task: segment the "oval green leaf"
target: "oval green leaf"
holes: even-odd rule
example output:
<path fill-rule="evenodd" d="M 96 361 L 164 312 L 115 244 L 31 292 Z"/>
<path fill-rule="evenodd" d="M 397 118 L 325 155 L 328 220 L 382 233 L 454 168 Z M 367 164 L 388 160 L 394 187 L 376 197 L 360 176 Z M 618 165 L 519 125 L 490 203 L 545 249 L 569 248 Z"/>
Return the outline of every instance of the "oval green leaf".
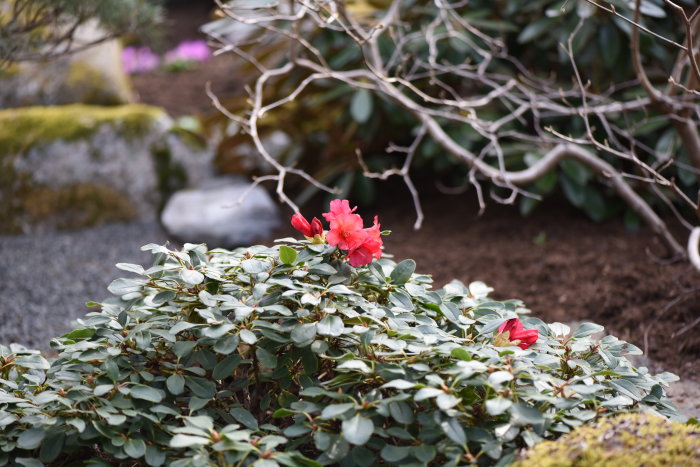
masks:
<path fill-rule="evenodd" d="M 369 419 L 358 414 L 351 419 L 343 421 L 342 426 L 342 435 L 349 443 L 357 445 L 364 445 L 370 438 L 374 430 L 373 422 Z"/>
<path fill-rule="evenodd" d="M 288 246 L 282 245 L 279 250 L 280 259 L 284 264 L 288 265 L 292 265 L 296 262 L 298 255 L 296 251 Z"/>

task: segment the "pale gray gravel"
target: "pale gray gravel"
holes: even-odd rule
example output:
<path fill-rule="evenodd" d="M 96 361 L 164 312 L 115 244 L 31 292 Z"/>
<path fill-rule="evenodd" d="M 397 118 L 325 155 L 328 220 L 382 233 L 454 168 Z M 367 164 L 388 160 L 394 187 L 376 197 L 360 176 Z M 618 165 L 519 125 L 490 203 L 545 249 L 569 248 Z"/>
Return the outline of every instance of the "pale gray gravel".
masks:
<path fill-rule="evenodd" d="M 19 343 L 32 348 L 47 350 L 51 339 L 70 330 L 75 319 L 79 318 L 89 311 L 84 304 L 89 301 L 101 301 L 110 296 L 107 287 L 111 281 L 129 274 L 114 267 L 115 263 L 124 262 L 150 264 L 151 253 L 140 251 L 140 247 L 148 243 L 162 244 L 168 239 L 157 222 L 143 223 L 118 223 L 77 231 L 29 234 L 14 236 L 0 236 L 0 344 Z"/>

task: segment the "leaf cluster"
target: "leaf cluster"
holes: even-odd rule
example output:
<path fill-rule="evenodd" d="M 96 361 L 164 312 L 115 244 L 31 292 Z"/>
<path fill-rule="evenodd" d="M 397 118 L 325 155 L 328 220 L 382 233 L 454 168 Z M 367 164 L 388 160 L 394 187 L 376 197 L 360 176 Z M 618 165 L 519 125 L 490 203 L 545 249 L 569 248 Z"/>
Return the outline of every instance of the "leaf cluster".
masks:
<path fill-rule="evenodd" d="M 616 413 L 649 411 L 673 418 L 677 409 L 665 399 L 664 385 L 676 378 L 671 374 L 650 375 L 646 368 L 634 368 L 624 355 L 639 353 L 639 349 L 610 335 L 596 342 L 590 336 L 603 328 L 588 322 L 572 332 L 562 323 L 547 324 L 529 316 L 519 300 L 495 301 L 487 297 L 491 289 L 479 281 L 466 286 L 456 280 L 434 291 L 429 276 L 415 273 L 415 262 L 383 259 L 361 268 L 350 267 L 333 247 L 285 238 L 275 247 L 256 246 L 232 251 L 188 244 L 180 251 L 152 244 L 143 247 L 154 254 L 154 266 L 116 265 L 133 276 L 116 280 L 108 287 L 114 297 L 104 301 L 99 312 L 88 313 L 75 330 L 51 342 L 58 355 L 48 360 L 37 352 L 14 345 L 0 349 L 0 465 L 108 465 L 137 460 L 151 466 L 233 465 L 262 467 L 336 465 L 503 465 L 513 460 L 518 450 L 546 439 L 553 439 L 583 424 Z M 541 333 L 538 342 L 526 350 L 494 339 L 500 323 L 518 316 Z"/>

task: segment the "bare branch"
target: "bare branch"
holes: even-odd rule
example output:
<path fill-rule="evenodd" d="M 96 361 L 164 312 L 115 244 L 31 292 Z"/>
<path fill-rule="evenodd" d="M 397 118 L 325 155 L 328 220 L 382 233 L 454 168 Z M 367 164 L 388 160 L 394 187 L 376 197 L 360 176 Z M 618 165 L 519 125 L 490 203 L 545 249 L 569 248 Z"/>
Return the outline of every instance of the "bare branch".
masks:
<path fill-rule="evenodd" d="M 663 240 L 674 255 L 685 256 L 686 251 L 636 189 L 643 185 L 653 185 L 662 201 L 670 204 L 684 225 L 689 225 L 672 203 L 678 199 L 695 209 L 696 205 L 663 171 L 676 162 L 669 151 L 657 151 L 649 141 L 634 134 L 638 126 L 659 121 L 673 124 L 695 166 L 700 168 L 700 139 L 697 134 L 698 112 L 691 92 L 679 92 L 682 96 L 665 94 L 654 87 L 643 66 L 639 49 L 640 30 L 685 54 L 693 51 L 695 38 L 686 39 L 686 46 L 665 38 L 640 24 L 640 0 L 636 0 L 633 18 L 628 18 L 611 7 L 585 0 L 633 25 L 632 58 L 638 80 L 613 84 L 607 89 L 593 91 L 574 61 L 573 41 L 581 22 L 564 47 L 572 66 L 573 83 L 566 86 L 554 79 L 538 77 L 508 53 L 501 38 L 473 26 L 462 13 L 468 2 L 428 1 L 421 13 L 417 13 L 402 0 L 394 0 L 386 8 L 366 17 L 355 15 L 346 3 L 333 0 L 303 0 L 241 13 L 232 5 L 224 8 L 227 17 L 276 37 L 285 47 L 291 43 L 287 58 L 273 68 L 258 66 L 259 75 L 251 92 L 252 105 L 245 111 L 245 128 L 260 153 L 275 173 L 265 180 L 276 180 L 278 197 L 296 209 L 284 192 L 285 178 L 289 173 L 303 178 L 321 190 L 334 191 L 298 167 L 286 167 L 271 157 L 260 137 L 258 127 L 260 118 L 303 98 L 315 84 L 361 89 L 401 107 L 416 123 L 404 141 L 389 145 L 386 153 L 402 153 L 401 166 L 369 171 L 360 151 L 356 152 L 359 165 L 367 177 L 383 180 L 392 176 L 401 177 L 412 197 L 419 227 L 423 218 L 419 194 L 409 175 L 421 142 L 429 139 L 469 170 L 464 182 L 475 187 L 481 212 L 485 208 L 483 182 L 508 190 L 505 195 L 491 191 L 491 197 L 502 203 L 514 203 L 520 195 L 539 199 L 538 193 L 529 193 L 530 186 L 566 159 L 575 159 L 590 169 L 607 186 L 611 187 Z M 323 34 L 335 37 L 361 57 L 349 65 L 330 66 L 314 39 Z M 229 44 L 220 36 L 221 50 L 253 58 L 255 44 Z M 512 170 L 511 157 L 522 157 L 523 152 L 534 152 L 540 158 L 522 170 Z M 456 64 L 450 61 L 444 51 L 457 47 L 470 50 L 468 58 Z M 580 119 L 585 130 L 579 135 L 566 134 L 561 123 Z M 670 77 L 680 80 L 685 63 L 692 67 L 695 60 L 677 61 Z M 641 85 L 649 97 L 621 98 Z M 697 12 L 681 17 L 693 34 Z M 417 14 L 424 14 L 421 29 L 409 21 Z M 468 132 L 473 144 L 464 144 L 458 136 Z M 273 86 L 285 92 L 272 94 Z M 694 152 L 694 137 L 699 150 Z"/>

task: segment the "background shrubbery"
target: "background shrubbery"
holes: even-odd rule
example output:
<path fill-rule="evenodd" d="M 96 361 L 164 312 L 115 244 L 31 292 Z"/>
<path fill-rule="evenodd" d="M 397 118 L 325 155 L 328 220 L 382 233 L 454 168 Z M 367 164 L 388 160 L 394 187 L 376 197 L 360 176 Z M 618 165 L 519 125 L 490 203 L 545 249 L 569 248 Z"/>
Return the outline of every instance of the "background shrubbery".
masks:
<path fill-rule="evenodd" d="M 387 69 L 388 76 L 402 77 L 412 66 L 425 71 L 425 79 L 412 79 L 412 84 L 428 95 L 441 98 L 440 86 L 453 88 L 463 99 L 482 97 L 495 90 L 467 72 L 464 76 L 442 65 L 477 64 L 492 60 L 487 71 L 527 82 L 520 74 L 526 71 L 562 93 L 561 107 L 536 115 L 524 114 L 518 122 L 503 128 L 503 133 L 517 129 L 542 138 L 529 141 L 502 139 L 506 171 L 522 170 L 535 163 L 550 147 L 543 139 L 549 128 L 562 135 L 585 138 L 585 124 L 578 112 L 561 113 L 562 108 L 583 106 L 581 95 L 572 84 L 575 69 L 565 47 L 573 35 L 572 53 L 589 93 L 607 95 L 613 102 L 645 97 L 632 66 L 630 46 L 631 24 L 584 1 L 473 1 L 458 13 L 472 29 L 465 35 L 470 44 L 457 36 L 438 41 L 440 64 L 428 65 L 429 46 L 419 40 L 400 44 L 407 60 L 391 59 L 398 47 L 389 34 L 379 38 L 382 61 L 395 64 Z M 360 149 L 368 169 L 379 172 L 402 165 L 403 153 L 385 151 L 390 145 L 410 147 L 420 126 L 414 117 L 386 95 L 338 81 L 312 81 L 292 103 L 267 111 L 258 122 L 260 134 L 274 156 L 285 165 L 303 168 L 321 182 L 340 188 L 341 196 L 351 193 L 356 199 L 369 203 L 374 197 L 376 180 L 363 177 L 364 168 L 357 162 L 356 149 Z M 657 168 L 672 157 L 677 162 L 660 171 L 674 180 L 694 199 L 698 180 L 669 118 L 648 108 L 610 116 L 610 125 L 618 143 L 638 155 L 643 162 Z M 525 189 L 539 197 L 559 192 L 596 222 L 620 214 L 631 228 L 641 221 L 633 209 L 628 209 L 609 187 L 600 186 L 591 170 L 578 161 L 568 160 Z M 370 53 L 340 28 L 320 28 L 304 22 L 304 37 L 326 61 L 330 70 L 364 70 Z M 448 154 L 429 136 L 418 147 L 411 167 L 415 178 L 433 179 L 449 190 L 463 190 L 469 185 L 470 167 Z M 281 56 L 274 53 L 288 46 L 285 37 L 258 30 L 253 41 L 227 39 L 228 32 L 235 36 L 245 29 L 237 22 L 226 17 L 204 28 L 218 41 L 235 44 L 269 65 L 277 65 Z M 233 127 L 233 135 L 219 143 L 219 168 L 225 171 L 250 170 L 249 135 L 223 115 L 208 122 L 211 133 Z M 644 33 L 639 47 L 651 80 L 663 86 L 667 81 L 677 50 Z M 440 122 L 453 141 L 495 166 L 500 166 L 489 139 L 463 122 L 444 119 Z M 401 37 L 420 36 L 441 13 L 433 2 L 405 1 L 401 3 Z M 642 24 L 662 36 L 681 43 L 683 39 L 683 26 L 674 15 L 666 13 L 660 0 L 642 1 Z M 645 182 L 634 181 L 634 176 L 644 176 L 634 162 L 600 151 L 598 155 L 621 171 L 633 174 L 627 181 L 658 209 L 666 209 L 664 204 Z M 267 104 L 285 97 L 308 76 L 307 70 L 298 69 L 268 83 L 263 97 Z M 392 2 L 348 1 L 347 13 L 361 23 L 370 25 L 386 14 Z M 484 108 L 478 108 L 479 117 L 493 123 L 513 112 L 518 103 L 495 100 Z M 246 115 L 249 102 L 241 98 L 224 102 L 235 114 Z M 491 50 L 495 57 L 485 58 L 476 48 L 490 49 L 480 36 L 502 43 L 502 50 Z M 621 15 L 632 18 L 633 3 L 617 0 L 610 2 Z M 527 215 L 539 203 L 534 197 L 520 197 L 520 212 Z M 594 120 L 594 137 L 603 142 L 611 139 L 603 125 Z M 294 201 L 304 203 L 319 187 L 303 185 L 304 189 Z M 488 186 L 498 198 L 509 193 L 500 186 Z M 232 1 L 231 12 L 245 16 L 246 9 Z M 281 133 L 287 135 L 288 146 L 276 149 Z M 442 80 L 439 86 L 427 77 L 433 74 Z M 662 189 L 665 195 L 674 197 L 670 190 Z M 542 92 L 534 84 L 533 95 Z M 463 25 L 454 24 L 462 35 Z M 270 170 L 262 165 L 257 173 Z M 435 106 L 449 113 L 453 109 Z"/>

